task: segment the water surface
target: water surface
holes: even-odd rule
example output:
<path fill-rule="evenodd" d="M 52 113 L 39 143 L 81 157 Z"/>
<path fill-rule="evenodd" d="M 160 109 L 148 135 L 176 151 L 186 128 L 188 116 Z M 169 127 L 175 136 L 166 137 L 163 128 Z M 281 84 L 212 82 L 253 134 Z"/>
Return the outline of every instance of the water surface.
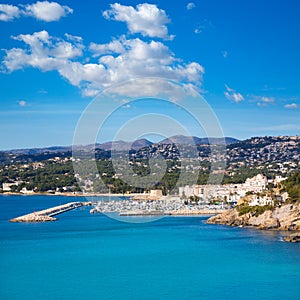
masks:
<path fill-rule="evenodd" d="M 73 201 L 80 201 L 84 199 L 53 196 L 0 196 L 0 299 L 247 299 L 299 299 L 300 289 L 300 245 L 281 242 L 281 233 L 205 224 L 206 217 L 166 217 L 154 222 L 140 223 L 125 223 L 97 214 L 89 214 L 89 207 L 68 212 L 58 216 L 59 220 L 55 222 L 31 224 L 17 223 L 9 223 L 8 219 L 37 210 Z"/>

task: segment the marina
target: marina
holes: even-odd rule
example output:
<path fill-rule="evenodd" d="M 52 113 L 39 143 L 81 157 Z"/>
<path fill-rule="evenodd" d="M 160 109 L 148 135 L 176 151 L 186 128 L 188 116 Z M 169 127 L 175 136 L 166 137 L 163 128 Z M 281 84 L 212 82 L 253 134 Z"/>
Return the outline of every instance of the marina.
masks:
<path fill-rule="evenodd" d="M 208 215 L 219 214 L 230 208 L 222 204 L 220 205 L 207 205 L 203 204 L 193 205 L 187 205 L 178 197 L 165 197 L 159 200 L 143 200 L 123 199 L 119 198 L 113 200 L 109 197 L 99 201 L 75 202 L 71 202 L 34 212 L 10 219 L 9 222 L 23 222 L 27 223 L 42 222 L 50 222 L 58 220 L 54 216 L 58 215 L 71 210 L 84 206 L 95 206 L 90 211 L 90 213 L 116 213 L 120 216 L 142 216 L 175 215 Z"/>
<path fill-rule="evenodd" d="M 128 199 L 120 201 L 121 200 L 102 200 L 98 201 L 94 208 L 89 211 L 92 213 L 117 213 L 121 216 L 133 216 L 166 215 L 208 215 L 217 214 L 221 213 L 230 208 L 228 205 L 221 204 L 215 205 L 210 205 L 203 203 L 195 205 L 190 205 L 186 204 L 183 200 L 178 197 L 167 196 L 157 200 L 136 200 Z"/>

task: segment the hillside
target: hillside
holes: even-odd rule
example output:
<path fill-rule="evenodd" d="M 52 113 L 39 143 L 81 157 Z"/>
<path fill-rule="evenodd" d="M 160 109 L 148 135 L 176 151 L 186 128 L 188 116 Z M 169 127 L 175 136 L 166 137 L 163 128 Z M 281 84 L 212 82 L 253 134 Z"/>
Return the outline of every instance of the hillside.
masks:
<path fill-rule="evenodd" d="M 291 203 L 298 202 L 300 202 L 300 172 L 297 172 L 291 176 L 286 180 L 282 183 L 282 186 L 283 190 L 287 191 L 289 195 L 289 199 Z"/>
<path fill-rule="evenodd" d="M 261 173 L 265 174 L 269 178 L 273 178 L 277 175 L 287 176 L 294 173 L 300 169 L 300 137 L 281 136 L 277 137 L 257 137 L 227 145 L 225 149 L 222 145 L 213 145 L 201 144 L 193 145 L 185 144 L 195 137 L 178 137 L 177 142 L 183 142 L 178 144 L 152 143 L 144 139 L 130 143 L 122 141 L 114 142 L 113 148 L 118 152 L 118 169 L 115 170 L 111 160 L 111 143 L 100 144 L 92 145 L 77 147 L 77 150 L 95 157 L 100 176 L 104 182 L 114 186 L 111 190 L 115 192 L 132 191 L 137 191 L 134 187 L 122 181 L 122 176 L 128 173 L 127 167 L 128 163 L 135 173 L 134 180 L 141 182 L 144 176 L 151 175 L 156 183 L 153 187 L 162 189 L 166 192 L 173 189 L 181 173 L 182 184 L 186 185 L 195 183 L 195 176 L 198 176 L 197 184 L 205 184 L 211 171 L 212 162 L 222 169 L 220 162 L 225 162 L 226 167 L 222 183 L 242 183 L 248 178 Z M 57 189 L 70 191 L 79 189 L 73 169 L 73 159 L 70 147 L 52 147 L 47 148 L 19 150 L 0 152 L 0 188 L 3 183 L 22 182 L 14 189 L 19 190 L 24 187 L 38 191 L 44 191 Z M 148 159 L 154 159 L 163 157 L 167 164 L 164 177 L 157 182 L 155 173 L 159 174 L 159 165 L 156 171 L 150 168 Z M 292 196 L 294 192 L 293 188 L 295 182 L 285 187 L 290 190 Z M 89 170 L 86 170 L 85 178 L 81 178 L 88 182 Z M 88 183 L 87 189 L 92 189 Z M 220 152 L 222 148 L 226 151 Z M 139 192 L 144 190 L 138 188 Z M 128 153 L 129 146 L 131 149 Z"/>
<path fill-rule="evenodd" d="M 245 200 L 239 203 L 236 207 L 218 215 L 213 216 L 207 220 L 207 223 L 212 224 L 222 224 L 232 226 L 250 226 L 259 229 L 267 229 L 289 231 L 300 231 L 300 172 L 296 172 L 280 184 L 280 194 L 284 191 L 288 191 L 288 197 L 286 201 L 282 203 L 275 200 L 273 205 L 259 206 L 249 206 Z M 291 242 L 296 242 L 300 241 L 300 237 L 299 232 L 286 238 L 285 240 Z"/>

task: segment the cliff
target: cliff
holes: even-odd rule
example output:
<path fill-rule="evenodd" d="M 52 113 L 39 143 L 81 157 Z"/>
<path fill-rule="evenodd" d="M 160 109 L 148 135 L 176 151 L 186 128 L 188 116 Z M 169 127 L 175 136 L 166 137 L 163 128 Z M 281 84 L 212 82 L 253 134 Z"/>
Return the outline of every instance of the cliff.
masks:
<path fill-rule="evenodd" d="M 287 204 L 280 207 L 277 207 L 272 210 L 268 210 L 261 214 L 256 216 L 252 213 L 247 213 L 240 216 L 237 208 L 230 209 L 221 214 L 213 216 L 207 220 L 207 223 L 212 224 L 222 224 L 232 226 L 250 226 L 259 229 L 285 230 L 292 231 L 300 231 L 300 203 L 293 204 Z M 284 240 L 289 241 L 288 238 Z"/>

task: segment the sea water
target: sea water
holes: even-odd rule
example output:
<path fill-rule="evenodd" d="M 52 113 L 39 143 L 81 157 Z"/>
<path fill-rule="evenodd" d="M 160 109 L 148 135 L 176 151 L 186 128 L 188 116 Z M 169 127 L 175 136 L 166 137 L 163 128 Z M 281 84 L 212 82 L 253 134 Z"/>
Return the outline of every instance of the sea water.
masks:
<path fill-rule="evenodd" d="M 23 214 L 72 201 L 82 201 L 82 198 L 73 198 L 53 196 L 0 196 L 0 299 L 165 299 L 300 299 L 300 245 L 281 242 L 283 233 L 205 224 L 207 217 L 166 217 L 153 222 L 131 223 L 121 222 L 100 214 L 89 214 L 90 206 L 60 214 L 56 222 L 30 224 L 20 223 L 8 223 L 9 219 Z"/>

